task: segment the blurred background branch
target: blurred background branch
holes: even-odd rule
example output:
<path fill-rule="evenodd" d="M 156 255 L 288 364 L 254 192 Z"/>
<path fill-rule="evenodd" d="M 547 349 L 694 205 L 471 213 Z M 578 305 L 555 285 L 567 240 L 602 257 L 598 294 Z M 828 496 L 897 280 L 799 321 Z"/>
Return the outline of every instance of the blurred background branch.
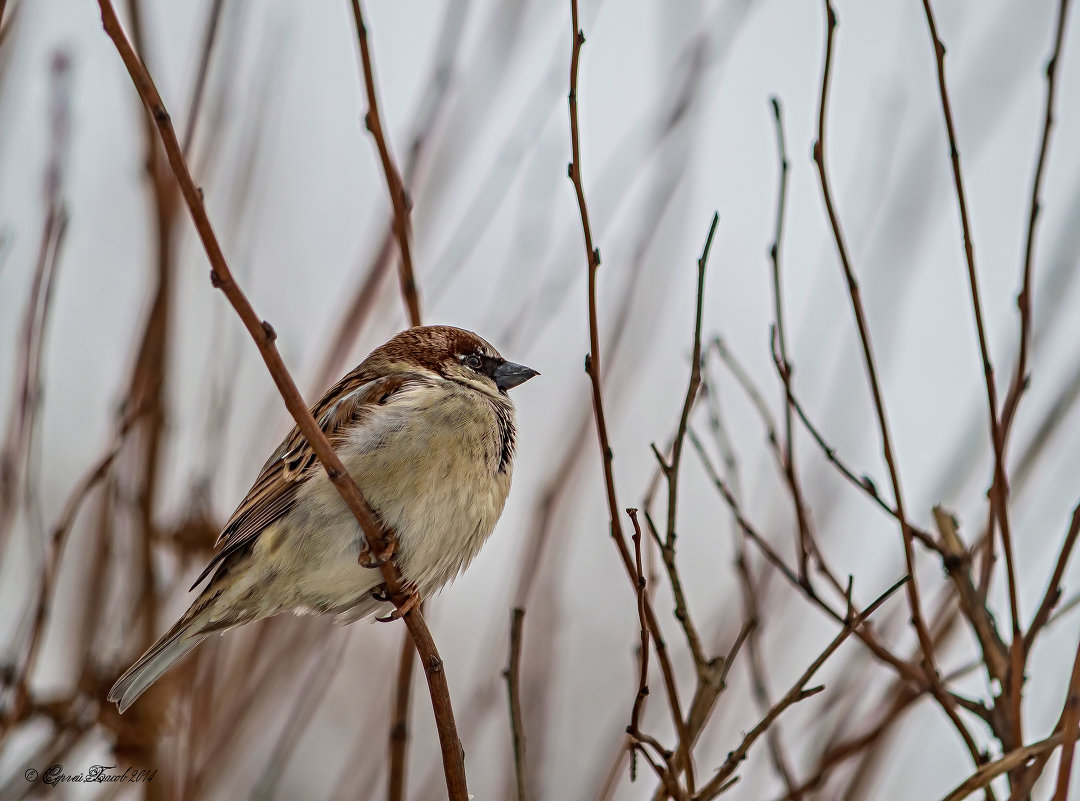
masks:
<path fill-rule="evenodd" d="M 323 618 L 275 618 L 214 639 L 122 718 L 102 699 L 119 671 L 185 602 L 185 591 L 253 471 L 291 422 L 236 318 L 205 285 L 205 256 L 183 220 L 183 200 L 201 205 L 236 279 L 276 328 L 253 330 L 315 395 L 396 329 L 425 320 L 468 326 L 544 374 L 519 400 L 519 468 L 500 529 L 466 576 L 427 609 L 476 798 L 673 799 L 1068 799 L 1080 716 L 1077 574 L 1080 364 L 1075 307 L 1080 301 L 1080 152 L 1063 144 L 1080 138 L 1080 42 L 1068 0 L 864 4 L 704 0 L 684 4 L 462 0 L 432 4 L 127 0 L 116 10 L 133 43 L 131 66 L 148 69 L 176 125 L 170 153 L 189 171 L 192 199 L 180 194 L 155 118 L 138 105 L 92 2 L 0 0 L 0 798 L 430 798 L 446 793 L 432 704 L 413 698 L 414 649 L 393 626 L 335 629 Z M 59 763 L 70 774 L 101 763 L 158 770 L 152 782 L 48 787 L 25 776 Z M 905 598 L 873 604 L 903 574 Z M 638 504 L 633 538 L 623 517 L 626 497 Z M 699 226 L 717 208 L 703 250 Z"/>

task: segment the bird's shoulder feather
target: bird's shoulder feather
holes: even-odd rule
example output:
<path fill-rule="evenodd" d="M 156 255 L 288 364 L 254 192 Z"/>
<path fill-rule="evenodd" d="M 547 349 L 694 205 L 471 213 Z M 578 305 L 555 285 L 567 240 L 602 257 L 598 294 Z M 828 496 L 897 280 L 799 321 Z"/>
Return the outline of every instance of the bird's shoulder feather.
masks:
<path fill-rule="evenodd" d="M 222 530 L 215 544 L 217 552 L 192 586 L 197 586 L 232 554 L 252 544 L 267 527 L 285 515 L 292 507 L 305 483 L 322 468 L 313 449 L 295 425 L 263 466 L 259 475 Z M 421 373 L 399 372 L 388 375 L 375 375 L 362 364 L 331 388 L 311 409 L 312 415 L 332 446 L 337 448 L 356 427 L 372 417 L 378 409 L 406 396 L 408 391 L 429 383 L 431 379 Z"/>

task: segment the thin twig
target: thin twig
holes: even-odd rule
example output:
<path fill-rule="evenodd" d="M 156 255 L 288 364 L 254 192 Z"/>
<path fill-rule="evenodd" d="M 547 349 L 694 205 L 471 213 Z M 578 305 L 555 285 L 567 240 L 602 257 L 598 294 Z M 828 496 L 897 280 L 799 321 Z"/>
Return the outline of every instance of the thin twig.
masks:
<path fill-rule="evenodd" d="M 965 618 L 969 621 L 978 641 L 989 678 L 995 679 L 1003 685 L 1008 679 L 1009 659 L 1008 648 L 1000 636 L 992 614 L 977 592 L 970 573 L 968 554 L 959 537 L 957 520 L 941 506 L 934 506 L 933 512 L 944 553 L 943 561 L 946 572 L 954 585 L 961 610 Z"/>
<path fill-rule="evenodd" d="M 622 529 L 612 467 L 613 454 L 607 429 L 601 385 L 601 363 L 597 306 L 596 276 L 601 260 L 599 249 L 594 245 L 581 173 L 577 95 L 580 52 L 586 38 L 579 25 L 577 0 L 571 0 L 572 45 L 568 99 L 572 158 L 568 166 L 568 175 L 574 185 L 581 221 L 588 267 L 588 309 L 590 348 L 585 364 L 590 379 L 593 409 L 604 474 L 610 531 L 628 576 L 633 580 L 634 572 L 633 563 Z M 656 643 L 674 724 L 684 745 L 689 741 L 679 703 L 673 670 L 660 649 L 661 640 L 659 625 L 651 609 L 648 605 L 646 611 L 650 630 Z M 689 754 L 685 752 L 682 756 L 689 777 L 692 773 Z"/>
<path fill-rule="evenodd" d="M 862 349 L 864 365 L 872 394 L 879 428 L 883 454 L 888 470 L 901 529 L 906 570 L 911 577 L 906 589 L 911 613 L 911 622 L 920 642 L 932 693 L 961 736 L 975 764 L 981 761 L 980 751 L 970 733 L 956 712 L 955 705 L 942 687 L 934 659 L 932 639 L 923 614 L 915 568 L 913 545 L 914 536 L 905 513 L 899 473 L 895 458 L 868 325 L 857 278 L 852 267 L 840 222 L 833 202 L 826 165 L 826 124 L 828 93 L 837 18 L 830 0 L 823 0 L 826 22 L 825 58 L 822 75 L 816 140 L 813 147 L 813 157 L 817 170 L 824 203 L 848 288 Z"/>
<path fill-rule="evenodd" d="M 636 509 L 631 508 L 626 510 L 632 522 L 634 530 L 632 538 L 634 544 L 637 587 L 637 607 L 641 640 L 639 648 L 639 685 L 633 704 L 627 732 L 636 739 L 640 739 L 640 716 L 645 700 L 649 693 L 648 682 L 649 650 L 649 634 L 645 611 L 646 599 L 646 581 L 643 569 L 641 543 L 642 535 Z"/>
<path fill-rule="evenodd" d="M 523 626 L 525 610 L 519 606 L 512 610 L 510 633 L 510 643 L 507 668 L 503 672 L 507 686 L 517 794 L 517 801 L 527 801 L 526 745 L 520 696 L 520 672 L 523 638 Z"/>
<path fill-rule="evenodd" d="M 407 633 L 402 639 L 397 675 L 395 680 L 394 703 L 389 735 L 388 752 L 389 763 L 387 797 L 389 801 L 404 801 L 407 775 L 407 761 L 409 738 L 409 718 L 412 684 L 412 675 L 416 652 Z"/>
<path fill-rule="evenodd" d="M 1032 317 L 1031 300 L 1031 278 L 1033 269 L 1036 227 L 1042 207 L 1040 199 L 1042 180 L 1049 151 L 1050 134 L 1054 123 L 1054 108 L 1057 70 L 1060 63 L 1064 32 L 1070 0 L 1059 0 L 1059 5 L 1052 53 L 1045 67 L 1046 83 L 1046 95 L 1042 133 L 1031 189 L 1030 206 L 1025 244 L 1021 291 L 1016 298 L 1020 317 L 1020 336 L 1016 366 L 1002 407 L 1000 425 L 1002 442 L 1006 444 L 1020 399 L 1027 385 L 1026 366 L 1029 352 Z"/>
<path fill-rule="evenodd" d="M 799 574 L 802 580 L 809 581 L 808 562 L 813 540 L 805 502 L 795 465 L 792 410 L 791 375 L 792 369 L 786 342 L 781 273 L 781 250 L 789 168 L 780 101 L 775 95 L 770 100 L 775 125 L 779 168 L 775 233 L 769 251 L 772 268 L 772 279 L 776 338 L 785 396 L 784 417 L 784 437 L 782 457 L 782 470 L 791 494 L 798 526 L 798 562 Z"/>
<path fill-rule="evenodd" d="M 1061 718 L 1060 731 L 1064 738 L 1062 752 L 1060 756 L 1058 776 L 1055 792 L 1052 801 L 1067 801 L 1075 747 L 1077 738 L 1080 734 L 1080 642 L 1078 644 Z"/>
<path fill-rule="evenodd" d="M 705 273 L 709 255 L 719 221 L 719 213 L 714 213 L 697 267 L 696 307 L 690 377 L 675 436 L 672 444 L 670 461 L 666 461 L 653 445 L 661 470 L 667 482 L 667 525 L 665 538 L 659 545 L 675 598 L 675 616 L 683 628 L 699 677 L 712 669 L 689 611 L 676 563 L 677 516 L 679 479 L 683 448 L 690 415 L 696 400 L 701 383 L 701 367 L 702 355 L 701 340 L 704 298 Z"/>
<path fill-rule="evenodd" d="M 843 629 L 800 676 L 785 695 L 779 700 L 745 736 L 737 748 L 730 752 L 724 763 L 714 776 L 701 789 L 694 797 L 694 801 L 707 801 L 717 795 L 728 779 L 746 757 L 753 744 L 786 709 L 796 703 L 822 691 L 824 687 L 805 688 L 806 684 L 843 642 L 896 591 L 910 580 L 907 576 L 895 583 L 879 596 L 861 613 L 852 615 L 850 609 Z"/>
<path fill-rule="evenodd" d="M 988 418 L 994 454 L 994 476 L 990 492 L 990 513 L 997 522 L 1001 535 L 1006 567 L 1010 613 L 1012 625 L 1011 668 L 1007 691 L 1011 703 L 1012 747 L 1022 743 L 1022 730 L 1020 709 L 1023 678 L 1023 652 L 1015 566 L 1008 512 L 1008 487 L 1005 466 L 1005 442 L 998 420 L 997 393 L 984 323 L 974 256 L 974 249 L 960 164 L 960 157 L 945 75 L 945 47 L 938 33 L 930 0 L 922 0 L 936 59 L 938 86 L 948 139 L 952 172 L 961 224 L 972 305 L 978 338 L 988 405 Z"/>
<path fill-rule="evenodd" d="M 1023 765 L 1034 757 L 1052 750 L 1061 744 L 1063 737 L 1060 732 L 1034 744 L 1010 751 L 997 759 L 982 766 L 973 774 L 944 797 L 942 801 L 960 801 L 973 793 L 990 786 L 990 782 L 998 776 Z"/>
<path fill-rule="evenodd" d="M 858 476 L 840 457 L 811 419 L 792 388 L 789 401 L 794 411 L 825 457 L 840 473 L 845 479 L 874 502 L 879 508 L 899 522 L 900 518 L 896 509 L 888 504 L 886 500 L 880 495 L 872 482 L 863 477 Z M 908 525 L 914 538 L 929 549 L 935 552 L 941 551 L 933 537 L 926 531 L 908 521 Z M 773 363 L 778 372 L 782 369 L 779 355 L 774 349 L 773 356 Z M 785 374 L 780 373 L 782 380 Z"/>
<path fill-rule="evenodd" d="M 419 296 L 412 263 L 410 241 L 410 204 L 400 173 L 392 155 L 381 121 L 367 29 L 359 0 L 352 0 L 351 4 L 360 46 L 363 79 L 368 103 L 365 124 L 375 140 L 393 210 L 393 227 L 398 243 L 401 260 L 399 273 L 401 294 L 412 326 L 422 325 Z M 407 723 L 410 694 L 412 657 L 407 647 L 403 647 L 399 667 L 394 722 L 391 733 L 390 766 L 388 801 L 403 801 L 407 766 Z"/>
<path fill-rule="evenodd" d="M 743 537 L 735 537 L 736 551 L 735 566 L 742 592 L 746 637 L 752 692 L 760 714 L 764 714 L 772 705 L 765 663 L 761 651 L 761 635 L 763 624 L 759 596 L 763 589 L 755 578 Z M 735 499 L 741 503 L 741 485 L 737 460 L 721 410 L 718 385 L 708 378 L 708 366 L 706 363 L 706 388 L 710 425 Z M 802 801 L 802 795 L 796 786 L 789 759 L 785 751 L 781 728 L 778 721 L 767 733 L 767 743 L 774 768 L 795 801 Z M 731 669 L 731 656 L 725 659 L 724 673 Z"/>
<path fill-rule="evenodd" d="M 275 344 L 276 334 L 270 324 L 260 319 L 230 271 L 207 214 L 200 191 L 192 180 L 168 113 L 151 77 L 126 38 L 109 0 L 98 0 L 104 28 L 114 43 L 141 97 L 156 123 L 167 156 L 210 262 L 212 284 L 223 291 L 254 340 L 287 407 L 302 434 L 311 445 L 329 478 L 359 522 L 369 550 L 376 553 L 386 550 L 386 538 L 372 510 L 314 419 L 287 369 Z M 443 664 L 421 613 L 415 607 L 404 614 L 404 620 L 412 635 L 426 673 L 438 730 L 450 801 L 467 801 L 463 751 L 457 733 Z M 392 597 L 401 597 L 402 579 L 396 564 L 391 560 L 380 569 Z"/>
<path fill-rule="evenodd" d="M 405 303 L 411 326 L 421 325 L 420 301 L 415 280 L 409 241 L 411 227 L 409 214 L 411 203 L 392 155 L 381 123 L 373 70 L 368 41 L 368 33 L 359 0 L 351 0 L 352 8 L 359 41 L 363 76 L 368 104 L 368 110 L 365 116 L 365 124 L 375 139 L 393 209 L 394 227 L 401 259 L 400 274 L 401 293 Z"/>
<path fill-rule="evenodd" d="M 1051 613 L 1061 597 L 1061 582 L 1070 557 L 1080 533 L 1080 502 L 1074 508 L 1069 528 L 1062 546 L 1052 575 L 1047 585 L 1044 596 L 1023 639 L 1025 654 L 1029 652 L 1038 634 L 1050 619 Z"/>

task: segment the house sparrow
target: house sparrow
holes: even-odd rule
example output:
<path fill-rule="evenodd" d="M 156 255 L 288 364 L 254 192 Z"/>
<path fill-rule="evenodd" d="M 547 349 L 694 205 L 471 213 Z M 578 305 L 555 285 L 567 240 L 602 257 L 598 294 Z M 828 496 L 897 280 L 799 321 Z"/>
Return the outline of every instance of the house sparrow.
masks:
<path fill-rule="evenodd" d="M 515 445 L 515 409 L 506 391 L 539 374 L 533 369 L 506 361 L 488 342 L 471 332 L 445 325 L 404 330 L 372 353 L 321 398 L 311 411 L 383 525 L 396 536 L 396 561 L 405 582 L 425 598 L 459 575 L 478 553 L 499 519 L 510 487 Z M 191 588 L 213 575 L 208 584 L 181 619 L 116 682 L 108 696 L 123 712 L 156 680 L 211 633 L 285 612 L 336 614 L 338 622 L 350 622 L 388 608 L 379 572 L 363 565 L 366 543 L 359 525 L 295 426 L 268 461 L 217 539 L 221 547 Z"/>

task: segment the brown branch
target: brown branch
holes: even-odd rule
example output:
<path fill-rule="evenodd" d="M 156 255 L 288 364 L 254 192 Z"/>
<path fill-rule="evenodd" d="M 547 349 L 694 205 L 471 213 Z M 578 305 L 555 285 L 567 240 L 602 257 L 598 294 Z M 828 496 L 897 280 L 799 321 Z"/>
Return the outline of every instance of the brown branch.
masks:
<path fill-rule="evenodd" d="M 790 379 L 792 370 L 786 343 L 781 272 L 781 249 L 789 167 L 783 126 L 781 105 L 778 98 L 772 97 L 770 101 L 775 125 L 779 167 L 776 219 L 774 239 L 768 251 L 772 265 L 772 280 L 774 304 L 775 330 L 785 394 L 784 419 L 784 439 L 781 463 L 784 476 L 790 490 L 797 520 L 799 537 L 798 543 L 799 573 L 802 580 L 809 581 L 808 564 L 813 538 L 805 503 L 795 466 L 793 430 L 791 384 Z"/>
<path fill-rule="evenodd" d="M 632 522 L 634 530 L 632 537 L 635 554 L 635 565 L 637 589 L 637 606 L 640 628 L 639 665 L 639 685 L 633 704 L 627 733 L 636 739 L 641 740 L 640 717 L 645 700 L 649 693 L 648 682 L 649 650 L 649 633 L 645 610 L 646 604 L 646 581 L 643 569 L 641 544 L 642 534 L 637 515 L 637 509 L 630 508 L 626 511 Z"/>
<path fill-rule="evenodd" d="M 414 273 L 409 242 L 411 225 L 409 217 L 411 203 L 392 155 L 381 123 L 373 70 L 368 41 L 368 33 L 359 0 L 351 0 L 352 8 L 359 41 L 363 76 L 368 104 L 368 110 L 365 116 L 365 124 L 375 139 L 393 210 L 394 223 L 393 227 L 398 243 L 401 260 L 400 267 L 400 278 L 401 290 L 411 326 L 421 325 L 420 303 Z"/>
<path fill-rule="evenodd" d="M 517 794 L 517 801 L 527 801 L 526 745 L 520 696 L 520 668 L 523 638 L 523 626 L 525 610 L 519 606 L 512 610 L 510 633 L 510 645 L 507 668 L 503 672 L 507 686 Z"/>
<path fill-rule="evenodd" d="M 205 209 L 200 191 L 196 186 L 187 167 L 168 113 L 151 77 L 128 41 L 120 25 L 110 0 L 98 0 L 104 28 L 114 43 L 142 99 L 155 121 L 168 159 L 210 262 L 212 284 L 224 293 L 254 340 L 287 407 L 302 434 L 312 447 L 332 482 L 360 524 L 369 549 L 377 554 L 386 548 L 386 538 L 372 510 L 314 419 L 287 369 L 275 344 L 276 334 L 270 324 L 259 318 L 229 268 Z M 449 796 L 452 801 L 467 801 L 463 753 L 456 729 L 443 664 L 421 613 L 414 607 L 403 618 L 412 635 L 426 673 L 438 730 Z M 402 586 L 401 573 L 392 561 L 382 567 L 382 573 L 391 597 L 399 597 Z"/>
<path fill-rule="evenodd" d="M 700 441 L 691 429 L 689 433 L 690 440 L 701 460 L 707 475 L 732 513 L 738 526 L 744 535 L 763 555 L 766 561 L 779 571 L 792 587 L 835 621 L 844 624 L 846 617 L 832 608 L 816 591 L 813 586 L 801 582 L 793 569 L 789 567 L 762 536 L 744 516 L 738 503 L 724 481 L 717 473 Z M 881 643 L 867 626 L 856 631 L 856 635 L 876 658 L 896 671 L 899 677 L 933 692 L 934 684 L 927 675 L 925 667 L 905 660 L 897 656 Z M 970 748 L 974 746 L 974 741 L 961 720 L 949 715 Z M 951 709 L 955 704 L 951 697 L 941 688 Z M 845 595 L 849 608 L 851 605 L 849 589 Z"/>
<path fill-rule="evenodd" d="M 1020 336 L 1016 366 L 1002 407 L 1000 425 L 1003 446 L 1007 441 L 1020 399 L 1027 386 L 1026 364 L 1029 352 L 1032 314 L 1031 307 L 1031 279 L 1033 267 L 1036 226 L 1041 209 L 1040 192 L 1049 149 L 1050 134 L 1054 121 L 1054 107 L 1057 70 L 1060 60 L 1064 32 L 1070 0 L 1059 0 L 1059 5 L 1053 49 L 1045 68 L 1046 82 L 1046 95 L 1042 133 L 1032 184 L 1022 277 L 1022 287 L 1017 299 L 1020 318 Z"/>
<path fill-rule="evenodd" d="M 1080 733 L 1080 642 L 1078 645 L 1059 727 L 1060 732 L 1064 738 L 1059 764 L 1058 778 L 1054 795 L 1052 801 L 1067 801 L 1076 740 Z"/>
<path fill-rule="evenodd" d="M 1025 655 L 1029 652 L 1039 632 L 1050 621 L 1051 613 L 1061 597 L 1061 582 L 1070 557 L 1080 533 L 1080 503 L 1074 509 L 1069 528 L 1062 546 L 1051 578 L 1048 584 L 1043 598 L 1023 639 Z"/>
<path fill-rule="evenodd" d="M 957 139 L 945 77 L 945 47 L 939 36 L 930 1 L 922 0 L 932 42 L 935 51 L 939 92 L 948 138 L 953 179 L 961 223 L 971 298 L 978 338 L 988 405 L 988 417 L 994 452 L 994 477 L 990 491 L 991 514 L 997 521 L 1005 557 L 1013 640 L 1011 646 L 1011 671 L 1006 691 L 1012 703 L 1010 710 L 1013 740 L 1009 745 L 1016 746 L 1022 742 L 1021 697 L 1023 678 L 1023 653 L 1013 549 L 1007 506 L 1008 488 L 1005 466 L 1005 443 L 1002 428 L 998 425 L 996 388 L 983 320 L 972 238 L 962 177 Z"/>
<path fill-rule="evenodd" d="M 837 18 L 830 0 L 824 0 L 826 23 L 825 57 L 821 83 L 817 135 L 813 148 L 813 159 L 816 165 L 825 206 L 848 287 L 861 345 L 867 377 L 872 393 L 880 434 L 883 453 L 889 473 L 903 536 L 906 567 L 913 580 L 908 584 L 907 591 L 912 613 L 912 622 L 924 648 L 926 658 L 932 666 L 933 658 L 929 634 L 922 613 L 917 583 L 914 579 L 914 557 L 911 545 L 912 535 L 906 520 L 898 470 L 895 463 L 890 434 L 867 322 L 857 279 L 851 265 L 840 223 L 834 206 L 826 168 L 825 139 L 828 91 Z"/>
<path fill-rule="evenodd" d="M 683 448 L 689 419 L 701 385 L 701 366 L 702 356 L 701 339 L 704 297 L 705 273 L 709 255 L 719 220 L 719 213 L 714 213 L 703 249 L 697 264 L 697 284 L 694 335 L 690 377 L 675 436 L 672 443 L 670 462 L 665 460 L 654 445 L 653 450 L 667 484 L 667 510 L 666 535 L 663 541 L 657 540 L 675 598 L 675 617 L 682 626 L 699 678 L 714 670 L 715 666 L 706 655 L 699 635 L 691 617 L 676 565 L 677 516 L 679 479 Z"/>
<path fill-rule="evenodd" d="M 1023 765 L 1031 759 L 1055 748 L 1062 743 L 1062 733 L 1057 733 L 1037 743 L 1010 751 L 998 759 L 984 765 L 944 797 L 943 801 L 960 801 L 981 789 L 988 788 L 992 780 L 1000 775 Z"/>
<path fill-rule="evenodd" d="M 979 644 L 988 675 L 1005 686 L 1009 667 L 1009 651 L 999 634 L 993 616 L 974 586 L 969 569 L 968 553 L 959 537 L 957 520 L 941 506 L 934 506 L 933 513 L 941 539 L 944 567 L 955 588 L 961 611 L 966 619 L 970 622 Z"/>
<path fill-rule="evenodd" d="M 629 737 L 630 746 L 633 753 L 640 753 L 645 759 L 663 785 L 668 795 L 677 801 L 690 801 L 689 797 L 675 779 L 675 771 L 671 763 L 670 754 L 653 738 L 641 732 L 639 738 Z M 664 762 L 664 766 L 659 765 L 652 757 L 645 745 L 653 747 Z"/>
<path fill-rule="evenodd" d="M 865 312 L 858 283 L 848 253 L 839 219 L 833 202 L 826 165 L 826 122 L 828 91 L 837 18 L 830 0 L 823 0 L 826 22 L 825 58 L 822 75 L 816 140 L 813 147 L 813 157 L 817 170 L 824 203 L 848 288 L 861 345 L 868 382 L 872 393 L 879 429 L 883 454 L 888 470 L 901 529 L 906 570 L 911 577 L 907 590 L 912 625 L 920 642 L 932 693 L 961 736 L 975 764 L 981 763 L 981 754 L 970 733 L 958 715 L 953 701 L 944 690 L 935 664 L 932 639 L 923 614 L 915 568 L 913 545 L 914 536 L 905 514 L 899 474 L 893 452 L 888 423 Z"/>
<path fill-rule="evenodd" d="M 854 614 L 850 608 L 843 629 L 793 684 L 791 688 L 745 736 L 739 746 L 728 755 L 720 769 L 701 789 L 694 797 L 694 801 L 707 801 L 719 794 L 726 781 L 746 757 L 753 744 L 788 707 L 822 691 L 825 687 L 804 688 L 810 679 L 846 639 L 896 591 L 910 580 L 905 576 L 881 594 L 862 613 Z"/>
<path fill-rule="evenodd" d="M 410 203 L 399 171 L 391 153 L 381 122 L 367 30 L 359 0 L 351 1 L 359 41 L 363 79 L 368 103 L 365 124 L 375 140 L 393 210 L 393 227 L 398 243 L 401 260 L 399 273 L 401 294 L 412 326 L 422 325 L 418 290 L 414 275 L 410 244 Z M 399 665 L 394 722 L 391 729 L 390 762 L 388 796 L 389 801 L 403 801 L 407 763 L 407 724 L 411 682 L 412 653 L 404 643 Z"/>
<path fill-rule="evenodd" d="M 577 0 L 571 0 L 572 45 L 568 99 L 572 158 L 568 166 L 568 175 L 574 185 L 581 221 L 587 259 L 588 279 L 588 309 L 590 348 L 585 364 L 590 379 L 593 409 L 602 462 L 609 517 L 610 532 L 628 576 L 633 580 L 634 574 L 633 563 L 622 529 L 612 467 L 613 454 L 607 429 L 601 385 L 601 363 L 597 307 L 596 276 L 601 261 L 599 249 L 594 245 L 581 174 L 577 96 L 578 74 L 581 48 L 585 40 L 584 34 L 579 25 Z M 657 645 L 657 652 L 663 674 L 673 721 L 681 742 L 685 744 L 689 741 L 679 703 L 674 673 L 669 660 L 661 649 L 662 639 L 659 624 L 648 604 L 646 610 L 649 628 Z M 689 773 L 691 769 L 689 754 L 685 752 L 682 757 Z"/>
<path fill-rule="evenodd" d="M 835 448 L 831 446 L 814 423 L 791 388 L 789 392 L 789 403 L 802 423 L 825 457 L 840 473 L 848 481 L 863 494 L 870 498 L 878 507 L 900 523 L 899 514 L 878 492 L 874 484 L 863 477 L 859 477 L 839 456 Z M 936 552 L 941 551 L 933 537 L 921 528 L 908 521 L 908 525 L 913 537 L 929 549 Z M 790 383 L 791 375 L 782 371 L 781 355 L 774 349 L 772 358 L 774 365 L 782 379 Z"/>
<path fill-rule="evenodd" d="M 407 775 L 407 761 L 409 738 L 408 729 L 412 682 L 412 675 L 416 651 L 407 633 L 402 639 L 397 675 L 395 681 L 393 715 L 390 727 L 388 749 L 389 763 L 387 801 L 404 801 Z"/>
<path fill-rule="evenodd" d="M 760 714 L 764 714 L 773 704 L 768 686 L 766 667 L 761 651 L 761 632 L 762 628 L 760 595 L 763 589 L 755 578 L 748 558 L 744 537 L 735 537 L 736 551 L 735 566 L 742 592 L 746 637 L 752 692 Z M 706 388 L 710 426 L 735 498 L 741 503 L 741 493 L 736 456 L 722 415 L 716 384 L 706 377 Z M 776 723 L 767 733 L 767 743 L 774 768 L 795 801 L 802 801 L 802 794 L 795 785 L 789 758 L 785 752 L 781 727 Z M 724 672 L 731 668 L 731 656 L 725 660 Z"/>
<path fill-rule="evenodd" d="M 436 53 L 436 58 L 431 65 L 422 94 L 426 99 L 412 123 L 402 176 L 403 183 L 414 191 L 421 180 L 426 157 L 438 130 L 437 123 L 453 93 L 447 89 L 454 71 L 456 54 L 460 47 L 463 26 L 460 19 L 468 0 L 445 4 Z M 315 375 L 314 386 L 319 392 L 328 387 L 340 372 L 342 363 L 361 331 L 392 262 L 395 237 L 394 222 L 394 217 L 381 223 L 382 232 L 372 240 L 378 243 L 365 268 L 360 274 L 364 276 L 339 319 Z"/>

